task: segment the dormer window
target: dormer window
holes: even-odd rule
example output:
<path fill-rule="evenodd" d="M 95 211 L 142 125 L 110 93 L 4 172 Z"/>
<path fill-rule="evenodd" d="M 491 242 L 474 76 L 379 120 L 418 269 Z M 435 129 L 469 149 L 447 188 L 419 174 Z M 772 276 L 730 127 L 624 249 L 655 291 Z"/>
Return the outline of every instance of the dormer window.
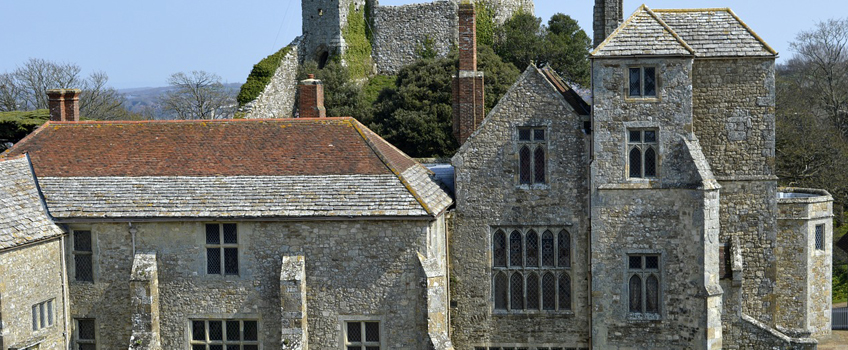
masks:
<path fill-rule="evenodd" d="M 642 98 L 653 98 L 657 96 L 656 67 L 644 66 L 646 67 L 629 67 L 629 97 Z"/>

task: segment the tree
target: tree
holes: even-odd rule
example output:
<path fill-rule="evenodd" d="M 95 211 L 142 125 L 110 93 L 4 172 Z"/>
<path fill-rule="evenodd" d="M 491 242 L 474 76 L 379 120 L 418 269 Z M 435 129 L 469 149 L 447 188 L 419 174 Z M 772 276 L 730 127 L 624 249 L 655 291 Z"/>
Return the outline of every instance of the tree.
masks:
<path fill-rule="evenodd" d="M 223 119 L 232 118 L 236 104 L 235 100 L 227 93 L 218 75 L 203 71 L 193 71 L 188 74 L 182 72 L 174 73 L 169 77 L 168 82 L 171 88 L 161 99 L 162 109 L 175 119 Z"/>
<path fill-rule="evenodd" d="M 306 80 L 309 74 L 314 74 L 316 79 L 321 80 L 324 86 L 324 102 L 328 117 L 352 117 L 367 125 L 371 121 L 373 114 L 373 106 L 367 102 L 361 87 L 352 79 L 349 70 L 337 60 L 330 60 L 323 69 L 318 69 L 318 62 L 308 61 L 298 67 L 297 81 Z"/>

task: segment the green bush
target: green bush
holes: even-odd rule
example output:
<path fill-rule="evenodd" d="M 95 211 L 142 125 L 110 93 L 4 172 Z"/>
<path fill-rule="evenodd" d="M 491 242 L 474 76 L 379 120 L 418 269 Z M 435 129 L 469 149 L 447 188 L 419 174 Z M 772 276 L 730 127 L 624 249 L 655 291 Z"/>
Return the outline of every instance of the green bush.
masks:
<path fill-rule="evenodd" d="M 359 11 L 356 10 L 356 6 L 352 3 L 349 8 L 348 17 L 348 22 L 342 32 L 342 35 L 347 45 L 343 58 L 347 65 L 350 76 L 354 79 L 364 78 L 370 75 L 372 71 L 372 62 L 371 57 L 372 51 L 372 47 L 367 30 L 365 12 L 369 11 L 366 7 Z"/>
<path fill-rule="evenodd" d="M 0 112 L 0 151 L 5 150 L 5 142 L 16 143 L 47 121 L 50 117 L 49 110 L 45 109 L 30 111 L 20 111 Z"/>
<path fill-rule="evenodd" d="M 246 82 L 242 86 L 237 98 L 239 108 L 256 99 L 265 89 L 267 85 L 271 80 L 281 63 L 283 58 L 292 50 L 291 46 L 287 46 L 275 53 L 268 56 L 255 65 L 247 78 Z"/>
<path fill-rule="evenodd" d="M 395 82 L 398 76 L 375 75 L 369 79 L 367 84 L 363 87 L 363 91 L 365 100 L 368 104 L 374 104 L 377 100 L 381 92 L 385 89 L 393 89 L 395 86 Z"/>
<path fill-rule="evenodd" d="M 494 24 L 495 11 L 493 7 L 481 1 L 475 1 L 476 19 L 476 35 L 478 44 L 489 46 L 493 46 L 494 42 L 495 22 Z"/>

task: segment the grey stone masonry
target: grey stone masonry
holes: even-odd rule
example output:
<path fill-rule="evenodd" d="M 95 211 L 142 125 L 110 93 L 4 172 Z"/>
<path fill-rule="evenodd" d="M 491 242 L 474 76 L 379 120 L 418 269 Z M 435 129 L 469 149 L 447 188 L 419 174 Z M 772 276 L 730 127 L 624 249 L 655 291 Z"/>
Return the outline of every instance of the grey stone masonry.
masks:
<path fill-rule="evenodd" d="M 305 261 L 303 256 L 283 256 L 280 277 L 280 299 L 282 333 L 281 348 L 285 350 L 304 350 L 308 349 L 307 303 L 305 273 Z"/>
<path fill-rule="evenodd" d="M 241 108 L 240 111 L 245 113 L 244 118 L 249 119 L 276 118 L 286 118 L 293 117 L 295 113 L 297 90 L 297 81 L 296 76 L 300 58 L 299 54 L 301 37 L 297 37 L 288 47 L 292 49 L 282 58 L 280 65 L 266 87 L 255 100 L 250 102 Z"/>
<path fill-rule="evenodd" d="M 158 271 L 155 252 L 139 252 L 135 254 L 130 281 L 130 285 L 132 312 L 132 335 L 130 339 L 129 350 L 160 350 L 160 321 L 159 296 Z"/>
<path fill-rule="evenodd" d="M 401 6 L 380 6 L 373 10 L 374 37 L 372 51 L 373 60 L 379 74 L 395 74 L 404 66 L 412 63 L 416 60 L 421 58 L 419 54 L 427 45 L 440 57 L 445 57 L 457 41 L 457 4 L 450 1 L 436 1 L 431 3 L 414 4 Z"/>

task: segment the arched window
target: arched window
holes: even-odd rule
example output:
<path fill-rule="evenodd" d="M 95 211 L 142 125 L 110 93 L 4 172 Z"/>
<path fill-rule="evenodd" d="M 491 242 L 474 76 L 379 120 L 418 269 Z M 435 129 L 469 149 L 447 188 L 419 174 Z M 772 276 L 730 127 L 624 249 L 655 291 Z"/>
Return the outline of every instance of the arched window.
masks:
<path fill-rule="evenodd" d="M 538 267 L 539 265 L 538 247 L 539 245 L 538 235 L 531 229 L 526 236 L 526 267 Z"/>
<path fill-rule="evenodd" d="M 556 310 L 556 297 L 557 293 L 556 288 L 556 279 L 553 273 L 547 272 L 549 273 L 545 273 L 542 279 L 542 290 L 543 310 Z"/>
<path fill-rule="evenodd" d="M 629 176 L 632 178 L 641 178 L 642 162 L 641 151 L 637 146 L 633 146 L 630 151 L 629 156 Z"/>
<path fill-rule="evenodd" d="M 642 297 L 641 298 L 642 286 L 641 279 L 638 275 L 634 275 L 630 278 L 629 285 L 629 308 L 630 312 L 637 313 L 641 313 L 642 311 L 641 303 Z"/>
<path fill-rule="evenodd" d="M 517 231 L 512 231 L 510 238 L 510 266 L 522 266 L 523 260 L 523 254 L 522 239 L 521 234 Z"/>
<path fill-rule="evenodd" d="M 542 266 L 547 267 L 553 267 L 555 263 L 554 243 L 553 234 L 549 231 L 544 231 L 542 238 Z"/>
<path fill-rule="evenodd" d="M 507 278 L 505 272 L 500 272 L 495 274 L 494 281 L 494 293 L 495 309 L 503 310 L 507 310 L 507 295 L 508 297 L 507 288 Z"/>
<path fill-rule="evenodd" d="M 519 310 L 524 309 L 524 282 L 522 274 L 520 272 L 516 272 L 512 274 L 510 281 L 510 308 L 514 310 Z"/>
<path fill-rule="evenodd" d="M 571 310 L 571 281 L 570 277 L 567 273 L 563 273 L 560 277 L 559 284 L 559 310 Z"/>
<path fill-rule="evenodd" d="M 653 147 L 648 147 L 644 154 L 645 160 L 644 159 L 645 167 L 645 177 L 656 177 L 656 155 L 655 151 Z"/>
<path fill-rule="evenodd" d="M 534 183 L 540 184 L 544 184 L 546 181 L 546 177 L 545 170 L 546 166 L 545 159 L 545 152 L 543 148 L 544 145 L 539 145 L 536 149 L 534 153 Z"/>
<path fill-rule="evenodd" d="M 558 233 L 558 267 L 571 267 L 570 246 L 570 236 L 568 232 L 563 230 Z"/>
<path fill-rule="evenodd" d="M 505 233 L 500 230 L 495 232 L 493 239 L 493 266 L 498 267 L 506 267 L 506 240 Z"/>
<path fill-rule="evenodd" d="M 519 152 L 520 162 L 520 168 L 519 175 L 521 184 L 530 184 L 532 180 L 532 167 L 531 165 L 532 161 L 531 156 L 531 152 L 528 146 L 523 146 Z"/>
<path fill-rule="evenodd" d="M 646 313 L 659 314 L 659 284 L 658 280 L 655 275 L 650 275 L 646 281 Z"/>
<path fill-rule="evenodd" d="M 526 284 L 526 288 L 527 302 L 526 309 L 531 310 L 539 310 L 539 280 L 538 276 L 534 273 L 530 273 L 527 278 Z"/>

